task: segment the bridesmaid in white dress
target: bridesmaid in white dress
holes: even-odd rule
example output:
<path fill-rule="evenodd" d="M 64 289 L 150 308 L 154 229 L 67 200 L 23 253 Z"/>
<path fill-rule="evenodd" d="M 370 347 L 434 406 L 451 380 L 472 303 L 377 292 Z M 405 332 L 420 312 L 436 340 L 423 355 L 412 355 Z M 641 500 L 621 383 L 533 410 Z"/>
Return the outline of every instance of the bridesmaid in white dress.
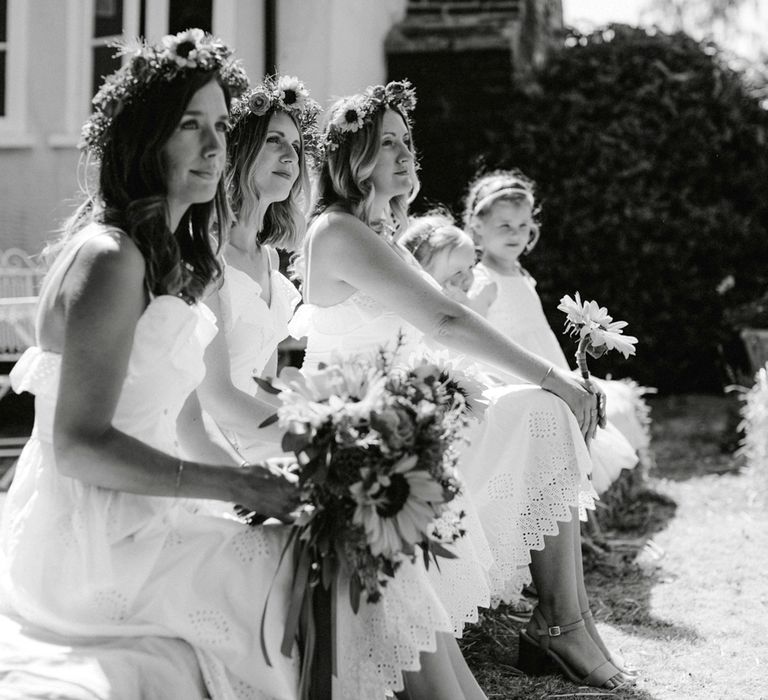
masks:
<path fill-rule="evenodd" d="M 597 399 L 577 379 L 514 344 L 465 307 L 447 298 L 394 240 L 387 221 L 405 228 L 408 197 L 418 188 L 408 114 L 416 99 L 407 83 L 390 83 L 338 101 L 330 108 L 325 135 L 325 157 L 318 177 L 315 216 L 307 237 L 304 265 L 304 301 L 291 324 L 295 336 L 307 335 L 306 370 L 339 357 L 376 352 L 382 345 L 394 350 L 399 334 L 404 340 L 401 357 L 418 348 L 424 334 L 453 349 L 544 386 L 548 391 L 529 386 L 503 387 L 485 392 L 492 403 L 461 462 L 462 476 L 480 514 L 501 577 L 492 583 L 500 596 L 508 583 L 517 594 L 523 568 L 529 563 L 540 595 L 539 606 L 521 639 L 521 663 L 530 668 L 548 656 L 573 680 L 609 689 L 620 686 L 627 678 L 612 664 L 591 619 L 583 620 L 589 608 L 581 570 L 578 507 L 591 504 L 594 494 L 587 479 L 590 463 L 584 438 L 592 438 L 600 420 Z M 446 676 L 445 682 L 460 685 L 463 679 Z"/>
<path fill-rule="evenodd" d="M 286 518 L 299 501 L 295 486 L 259 466 L 239 468 L 219 449 L 205 439 L 195 389 L 204 375 L 203 351 L 217 331 L 212 315 L 196 301 L 219 271 L 208 223 L 214 214 L 222 226 L 226 210 L 223 183 L 230 94 L 244 91 L 248 80 L 223 44 L 199 30 L 190 30 L 155 45 L 133 45 L 121 70 L 111 76 L 95 99 L 95 111 L 83 130 L 85 149 L 98 161 L 98 186 L 69 222 L 41 294 L 37 323 L 37 345 L 26 352 L 13 371 L 13 388 L 35 393 L 36 419 L 33 435 L 21 455 L 0 526 L 1 587 L 3 602 L 28 622 L 65 636 L 90 637 L 160 636 L 185 639 L 195 651 L 205 681 L 193 689 L 184 677 L 167 697 L 209 697 L 214 700 L 296 698 L 298 663 L 278 653 L 291 578 L 277 567 L 287 528 L 279 523 L 257 529 L 212 514 L 211 502 L 238 502 L 278 518 Z M 271 585 L 271 596 L 265 627 L 274 665 L 266 665 L 257 634 Z"/>
<path fill-rule="evenodd" d="M 282 454 L 277 427 L 258 430 L 258 425 L 276 409 L 259 389 L 254 377 L 274 377 L 277 366 L 277 346 L 288 334 L 287 325 L 301 297 L 294 286 L 279 270 L 278 247 L 291 251 L 300 246 L 305 232 L 305 194 L 309 189 L 306 155 L 307 141 L 313 138 L 319 107 L 299 80 L 289 75 L 266 79 L 234 102 L 232 112 L 233 123 L 228 142 L 228 191 L 236 219 L 223 249 L 223 282 L 205 298 L 205 303 L 215 314 L 221 331 L 205 352 L 207 375 L 200 389 L 203 407 L 241 457 L 251 462 Z"/>
<path fill-rule="evenodd" d="M 253 377 L 274 374 L 277 343 L 287 335 L 287 323 L 300 296 L 290 281 L 279 272 L 274 244 L 292 250 L 301 245 L 305 231 L 303 196 L 307 189 L 306 146 L 317 138 L 315 122 L 318 109 L 299 80 L 287 76 L 268 78 L 233 104 L 233 126 L 228 144 L 228 184 L 236 220 L 225 248 L 224 283 L 205 302 L 217 314 L 221 331 L 206 352 L 207 377 L 200 389 L 204 407 L 239 453 L 249 461 L 281 455 L 279 446 L 262 439 L 256 416 L 261 410 Z M 347 698 L 378 698 L 383 688 L 400 689 L 402 670 L 407 670 L 409 697 L 436 700 L 452 697 L 440 691 L 439 682 L 444 669 L 456 663 L 464 665 L 463 658 L 449 658 L 436 632 L 450 632 L 477 618 L 477 599 L 488 602 L 491 594 L 478 562 L 481 557 L 490 567 L 490 552 L 476 553 L 467 539 L 454 546 L 461 558 L 440 564 L 451 571 L 441 581 L 441 603 L 431 586 L 420 560 L 415 565 L 404 561 L 395 580 L 388 583 L 382 601 L 374 605 L 363 604 L 357 616 L 351 612 L 346 585 L 340 585 L 335 626 L 341 672 L 336 683 L 336 696 Z M 451 596 L 451 592 L 472 588 L 472 596 Z M 484 697 L 476 686 L 467 693 L 467 697 Z M 234 391 L 241 395 L 231 402 Z"/>

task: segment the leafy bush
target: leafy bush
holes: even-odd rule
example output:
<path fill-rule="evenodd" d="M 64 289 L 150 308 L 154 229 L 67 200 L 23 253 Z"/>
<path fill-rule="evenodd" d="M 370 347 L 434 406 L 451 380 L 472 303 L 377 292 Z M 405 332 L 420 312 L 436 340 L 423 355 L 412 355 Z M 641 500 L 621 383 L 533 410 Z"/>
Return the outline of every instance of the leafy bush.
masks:
<path fill-rule="evenodd" d="M 553 56 L 531 86 L 509 90 L 504 120 L 477 153 L 485 167 L 518 167 L 538 183 L 543 238 L 526 264 L 539 282 L 539 291 L 553 326 L 559 328 L 563 319 L 556 309 L 558 297 L 577 290 L 607 306 L 614 316 L 629 321 L 628 333 L 639 336 L 638 355 L 629 363 L 611 355 L 594 364 L 598 374 L 612 371 L 669 392 L 720 390 L 723 381 L 719 351 L 732 332 L 724 318 L 725 308 L 759 297 L 768 287 L 768 114 L 750 93 L 741 74 L 729 68 L 716 47 L 681 34 L 667 35 L 621 25 L 588 34 L 569 33 L 565 47 Z M 736 285 L 724 296 L 715 289 L 730 274 Z M 425 163 L 424 185 L 430 181 Z"/>

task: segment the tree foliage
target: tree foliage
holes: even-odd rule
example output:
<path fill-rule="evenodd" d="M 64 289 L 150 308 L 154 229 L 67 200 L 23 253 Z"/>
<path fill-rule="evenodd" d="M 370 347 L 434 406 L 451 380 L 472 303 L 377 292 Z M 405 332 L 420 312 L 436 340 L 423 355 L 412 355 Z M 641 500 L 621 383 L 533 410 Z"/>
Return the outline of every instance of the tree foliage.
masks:
<path fill-rule="evenodd" d="M 685 34 L 668 35 L 620 25 L 587 34 L 569 33 L 565 48 L 551 59 L 532 88 L 515 92 L 498 140 L 480 157 L 487 167 L 518 167 L 536 180 L 542 208 L 542 239 L 527 265 L 539 282 L 539 290 L 553 326 L 563 323 L 556 308 L 560 295 L 577 290 L 607 306 L 614 315 L 631 323 L 627 331 L 640 337 L 637 357 L 630 362 L 608 356 L 600 361 L 599 372 L 612 371 L 618 376 L 630 375 L 663 391 L 720 390 L 723 381 L 719 349 L 732 332 L 724 319 L 725 307 L 758 297 L 768 286 L 768 114 L 747 90 L 741 74 L 727 67 L 713 44 L 697 42 Z M 736 284 L 725 296 L 717 292 L 719 282 L 732 274 Z"/>

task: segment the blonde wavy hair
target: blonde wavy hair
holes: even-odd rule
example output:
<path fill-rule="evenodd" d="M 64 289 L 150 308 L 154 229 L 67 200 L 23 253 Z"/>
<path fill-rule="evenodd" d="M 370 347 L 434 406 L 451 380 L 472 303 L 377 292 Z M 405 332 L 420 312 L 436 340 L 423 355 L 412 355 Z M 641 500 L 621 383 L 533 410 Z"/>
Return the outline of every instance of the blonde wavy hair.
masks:
<path fill-rule="evenodd" d="M 376 165 L 381 147 L 382 122 L 385 109 L 393 109 L 403 120 L 411 137 L 411 124 L 406 116 L 396 108 L 386 107 L 378 111 L 373 119 L 368 120 L 356 131 L 347 134 L 345 139 L 334 148 L 327 148 L 319 171 L 311 215 L 316 217 L 329 206 L 338 204 L 369 226 L 375 226 L 380 212 L 373 212 L 374 189 L 371 176 Z M 390 213 L 396 229 L 402 233 L 408 224 L 408 205 L 419 191 L 420 185 L 416 177 L 409 195 L 398 195 L 390 200 Z M 335 120 L 349 98 L 343 98 L 332 105 L 326 116 L 326 126 Z M 411 138 L 411 152 L 416 156 Z"/>
<path fill-rule="evenodd" d="M 306 230 L 306 196 L 310 189 L 305 150 L 305 135 L 296 116 L 290 112 L 274 108 L 262 115 L 248 114 L 239 120 L 231 131 L 228 141 L 228 167 L 226 182 L 232 208 L 239 224 L 247 226 L 257 210 L 260 196 L 255 186 L 255 169 L 257 157 L 265 142 L 271 117 L 279 111 L 288 115 L 296 126 L 300 137 L 299 174 L 286 200 L 272 203 L 266 211 L 261 229 L 257 234 L 258 243 L 295 251 L 301 246 Z"/>
<path fill-rule="evenodd" d="M 438 209 L 429 212 L 422 216 L 412 218 L 405 232 L 399 241 L 414 257 L 426 271 L 432 273 L 437 256 L 444 251 L 452 251 L 466 241 L 472 242 L 471 237 L 459 228 L 450 214 L 446 210 Z"/>

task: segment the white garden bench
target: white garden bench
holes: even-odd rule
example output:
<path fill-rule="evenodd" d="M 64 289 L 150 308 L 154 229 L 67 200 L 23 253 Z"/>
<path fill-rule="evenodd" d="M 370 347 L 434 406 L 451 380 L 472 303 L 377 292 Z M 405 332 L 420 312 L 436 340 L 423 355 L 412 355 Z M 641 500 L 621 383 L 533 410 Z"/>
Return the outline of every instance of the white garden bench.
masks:
<path fill-rule="evenodd" d="M 17 248 L 10 248 L 4 252 L 0 251 L 0 362 L 12 363 L 18 360 L 25 350 L 36 342 L 34 329 L 37 297 L 44 274 L 44 269 L 26 252 Z M 26 437 L 0 437 L 0 457 L 13 457 L 18 456 L 26 441 Z M 10 382 L 7 374 L 0 373 L 0 401 L 10 389 Z M 0 482 L 0 488 L 7 485 Z"/>

